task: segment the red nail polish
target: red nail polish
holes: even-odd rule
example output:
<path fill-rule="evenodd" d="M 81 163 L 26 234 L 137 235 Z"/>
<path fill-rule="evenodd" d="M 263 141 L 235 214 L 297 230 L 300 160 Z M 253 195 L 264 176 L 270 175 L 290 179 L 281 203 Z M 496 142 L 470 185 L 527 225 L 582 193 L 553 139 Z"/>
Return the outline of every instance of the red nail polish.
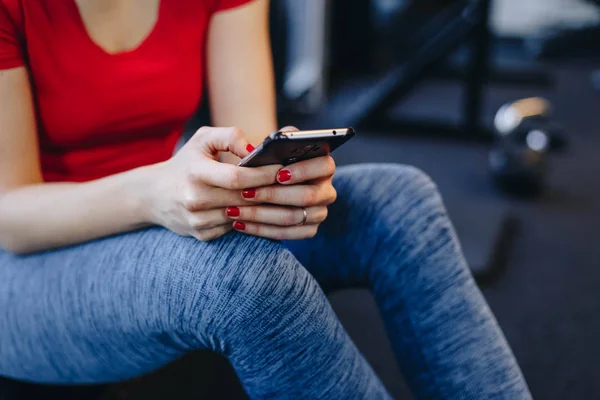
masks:
<path fill-rule="evenodd" d="M 246 189 L 242 191 L 242 196 L 247 199 L 250 199 L 255 197 L 256 195 L 256 189 Z"/>
<path fill-rule="evenodd" d="M 280 182 L 285 182 L 291 179 L 291 172 L 288 170 L 282 170 L 278 172 L 277 176 L 277 180 Z"/>
<path fill-rule="evenodd" d="M 226 209 L 226 213 L 228 217 L 239 217 L 240 215 L 240 209 L 237 207 L 229 207 Z"/>
<path fill-rule="evenodd" d="M 236 221 L 233 225 L 234 229 L 244 231 L 246 227 L 244 223 L 239 221 Z"/>
<path fill-rule="evenodd" d="M 255 148 L 252 144 L 248 144 L 246 148 L 246 149 L 248 152 L 252 152 Z"/>

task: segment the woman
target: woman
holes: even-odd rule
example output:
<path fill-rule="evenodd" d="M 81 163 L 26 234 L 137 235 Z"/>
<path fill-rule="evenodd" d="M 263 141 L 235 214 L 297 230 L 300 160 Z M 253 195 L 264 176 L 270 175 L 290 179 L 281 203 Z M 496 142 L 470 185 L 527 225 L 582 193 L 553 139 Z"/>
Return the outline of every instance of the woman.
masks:
<path fill-rule="evenodd" d="M 266 0 L 0 0 L 0 248 L 0 375 L 28 381 L 58 383 L 92 383 L 118 381 L 147 373 L 195 349 L 210 349 L 228 356 L 250 397 L 281 399 L 377 399 L 390 397 L 338 321 L 322 292 L 344 287 L 368 286 L 376 298 L 403 373 L 417 398 L 529 398 L 528 390 L 508 345 L 470 275 L 434 184 L 422 173 L 410 167 L 390 165 L 353 166 L 336 170 L 331 158 L 324 157 L 285 167 L 240 168 L 218 160 L 220 152 L 228 162 L 245 155 L 268 133 L 276 129 L 273 82 L 268 36 Z M 175 156 L 171 156 L 184 124 L 198 106 L 206 74 L 214 124 L 239 128 L 201 128 Z"/>

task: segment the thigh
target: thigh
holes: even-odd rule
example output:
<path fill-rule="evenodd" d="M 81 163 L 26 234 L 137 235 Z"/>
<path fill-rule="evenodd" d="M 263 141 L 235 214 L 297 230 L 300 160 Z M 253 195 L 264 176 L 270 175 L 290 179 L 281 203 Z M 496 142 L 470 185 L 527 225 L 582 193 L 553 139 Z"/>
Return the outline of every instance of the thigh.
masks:
<path fill-rule="evenodd" d="M 403 230 L 398 228 L 414 219 L 415 210 L 420 203 L 432 200 L 439 201 L 437 189 L 428 176 L 414 167 L 396 164 L 359 164 L 337 168 L 333 183 L 339 197 L 329 208 L 329 215 L 314 238 L 300 241 L 287 241 L 285 244 L 318 281 L 325 291 L 351 287 L 368 287 L 370 284 L 371 262 L 383 252 L 382 243 L 390 238 L 393 232 L 393 239 L 399 242 L 407 241 Z"/>
<path fill-rule="evenodd" d="M 216 293 L 226 296 L 239 276 L 232 276 L 225 266 L 241 266 L 254 257 L 263 257 L 267 264 L 275 245 L 271 242 L 233 233 L 211 242 L 204 243 L 192 238 L 184 238 L 164 229 L 155 228 L 104 239 L 68 248 L 22 257 L 0 251 L 0 375 L 43 382 L 95 382 L 125 379 L 156 368 L 194 348 L 210 348 L 215 346 L 209 331 L 203 329 L 212 315 L 201 307 L 214 307 Z M 192 324 L 198 328 L 192 337 Z M 183 319 L 193 314 L 193 321 Z"/>
<path fill-rule="evenodd" d="M 345 332 L 316 282 L 289 251 L 280 243 L 233 232 L 214 241 L 203 243 L 157 228 L 105 239 L 70 248 L 24 257 L 16 257 L 0 251 L 0 341 L 0 375 L 44 383 L 101 383 L 131 378 L 155 369 L 191 350 L 207 348 L 224 354 L 230 361 L 251 398 L 304 398 L 337 399 L 390 398 L 386 390 Z"/>

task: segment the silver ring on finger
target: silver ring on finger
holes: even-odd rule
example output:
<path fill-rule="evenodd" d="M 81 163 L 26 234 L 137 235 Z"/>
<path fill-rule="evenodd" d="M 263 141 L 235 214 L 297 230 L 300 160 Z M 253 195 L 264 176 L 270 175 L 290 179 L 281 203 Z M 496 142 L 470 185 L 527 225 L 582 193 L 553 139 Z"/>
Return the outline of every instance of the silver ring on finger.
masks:
<path fill-rule="evenodd" d="M 298 224 L 296 225 L 298 226 L 302 226 L 306 223 L 307 219 L 307 212 L 305 208 L 303 206 L 301 209 L 303 213 L 303 217 L 302 221 Z"/>

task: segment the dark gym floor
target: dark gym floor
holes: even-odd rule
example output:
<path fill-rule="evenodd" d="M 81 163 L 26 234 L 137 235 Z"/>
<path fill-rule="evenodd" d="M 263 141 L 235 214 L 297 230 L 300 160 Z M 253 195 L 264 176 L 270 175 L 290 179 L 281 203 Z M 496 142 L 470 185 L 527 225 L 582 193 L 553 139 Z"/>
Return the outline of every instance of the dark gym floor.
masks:
<path fill-rule="evenodd" d="M 489 118 L 502 103 L 533 95 L 544 95 L 554 103 L 556 120 L 567 127 L 571 143 L 567 153 L 553 157 L 549 192 L 535 202 L 510 199 L 496 191 L 489 180 L 486 167 L 487 153 L 483 145 L 427 139 L 411 139 L 401 136 L 379 135 L 375 132 L 361 131 L 358 137 L 335 153 L 338 164 L 370 162 L 391 162 L 413 164 L 423 169 L 437 181 L 452 216 L 465 235 L 477 236 L 477 232 L 469 232 L 470 220 L 485 220 L 502 208 L 514 210 L 522 219 L 523 226 L 509 261 L 508 269 L 499 280 L 482 289 L 496 315 L 518 359 L 535 398 L 540 399 L 592 399 L 600 396 L 600 244 L 600 94 L 591 87 L 590 66 L 551 66 L 558 82 L 557 88 L 549 91 L 524 88 L 490 88 L 485 106 Z M 199 352 L 149 376 L 129 383 L 111 387 L 103 399 L 240 399 L 244 397 L 227 363 L 214 355 Z M 351 334 L 390 390 L 398 398 L 409 398 L 393 359 L 372 301 L 367 292 L 340 292 L 331 297 L 334 307 Z M 461 94 L 455 86 L 438 83 L 424 85 L 401 110 L 409 109 L 435 116 L 455 115 L 456 98 Z"/>

